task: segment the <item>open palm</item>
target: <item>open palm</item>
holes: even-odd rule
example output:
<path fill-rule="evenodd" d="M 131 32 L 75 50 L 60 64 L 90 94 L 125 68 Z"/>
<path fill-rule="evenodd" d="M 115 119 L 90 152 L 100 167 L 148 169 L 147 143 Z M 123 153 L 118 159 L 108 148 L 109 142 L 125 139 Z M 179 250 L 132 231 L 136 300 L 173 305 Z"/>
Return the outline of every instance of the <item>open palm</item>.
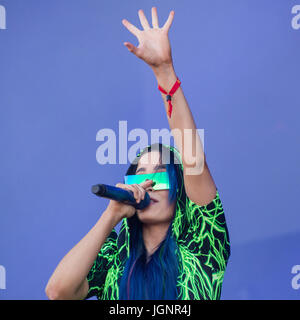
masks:
<path fill-rule="evenodd" d="M 125 19 L 122 20 L 123 25 L 134 35 L 136 36 L 139 42 L 138 48 L 132 44 L 128 42 L 123 42 L 130 52 L 134 53 L 137 57 L 143 60 L 152 67 L 158 67 L 165 64 L 172 64 L 172 57 L 170 43 L 168 37 L 168 32 L 171 26 L 174 16 L 174 11 L 171 11 L 167 20 L 162 28 L 159 28 L 157 10 L 155 7 L 152 7 L 152 22 L 153 28 L 151 28 L 144 13 L 141 9 L 138 12 L 141 24 L 144 30 L 141 30 L 136 27 L 127 20 Z"/>

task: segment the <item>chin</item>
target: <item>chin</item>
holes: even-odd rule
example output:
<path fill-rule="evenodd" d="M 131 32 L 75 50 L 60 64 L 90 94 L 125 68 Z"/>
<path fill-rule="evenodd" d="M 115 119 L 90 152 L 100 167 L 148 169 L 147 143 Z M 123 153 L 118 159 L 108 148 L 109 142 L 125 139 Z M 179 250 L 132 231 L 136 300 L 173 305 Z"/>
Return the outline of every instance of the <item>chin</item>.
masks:
<path fill-rule="evenodd" d="M 146 209 L 143 211 L 138 210 L 137 213 L 138 219 L 144 224 L 162 224 L 169 223 L 170 221 L 169 217 L 165 217 L 161 214 L 165 211 L 164 210 L 160 210 L 156 208 L 154 209 L 156 210 L 151 209 L 149 211 L 147 207 L 147 211 Z"/>
<path fill-rule="evenodd" d="M 137 215 L 139 220 L 143 223 L 155 223 L 160 222 L 156 220 L 158 219 L 154 219 L 158 216 L 158 211 L 151 208 L 147 208 L 143 210 L 137 210 Z"/>

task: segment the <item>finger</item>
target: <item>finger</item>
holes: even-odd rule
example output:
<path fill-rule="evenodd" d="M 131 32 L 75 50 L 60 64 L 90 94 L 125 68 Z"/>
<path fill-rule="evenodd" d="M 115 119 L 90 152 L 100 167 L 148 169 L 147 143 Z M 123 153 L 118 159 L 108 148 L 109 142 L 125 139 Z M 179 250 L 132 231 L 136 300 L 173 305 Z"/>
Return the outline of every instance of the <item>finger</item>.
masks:
<path fill-rule="evenodd" d="M 139 202 L 140 194 L 139 190 L 133 185 L 126 185 L 128 189 L 129 190 L 133 192 L 134 194 L 134 198 L 135 198 L 137 202 Z"/>
<path fill-rule="evenodd" d="M 167 20 L 162 28 L 163 29 L 167 31 L 168 32 L 172 23 L 174 16 L 175 13 L 174 10 L 172 10 L 169 15 L 168 19 Z"/>
<path fill-rule="evenodd" d="M 115 183 L 115 186 L 120 188 L 126 186 L 126 185 L 121 183 L 117 183 L 116 185 Z"/>
<path fill-rule="evenodd" d="M 141 192 L 141 199 L 143 200 L 145 196 L 146 191 L 145 190 L 143 187 L 138 184 L 135 185 L 139 188 L 139 189 Z"/>
<path fill-rule="evenodd" d="M 134 194 L 134 198 L 137 200 L 139 197 L 139 191 L 137 190 L 138 189 L 133 186 L 135 185 L 131 185 L 119 183 L 115 185 L 117 186 L 115 187 L 123 188 L 121 189 L 132 191 Z"/>
<path fill-rule="evenodd" d="M 138 192 L 138 197 L 137 202 L 140 202 L 143 198 L 143 192 L 138 185 L 139 184 L 134 184 L 133 186 L 135 187 Z"/>
<path fill-rule="evenodd" d="M 149 187 L 150 185 L 151 187 L 154 181 L 152 180 L 147 180 L 143 182 L 140 184 L 144 189 L 145 189 Z"/>
<path fill-rule="evenodd" d="M 141 8 L 138 12 L 138 13 L 140 20 L 142 27 L 143 25 L 144 30 L 146 30 L 150 29 L 150 26 L 144 13 L 142 9 Z"/>
<path fill-rule="evenodd" d="M 134 35 L 137 37 L 138 37 L 140 33 L 143 30 L 141 30 L 137 28 L 127 20 L 125 19 L 123 19 L 122 22 L 125 27 Z"/>
<path fill-rule="evenodd" d="M 152 22 L 153 28 L 159 28 L 159 24 L 158 20 L 157 9 L 156 7 L 152 7 Z"/>
<path fill-rule="evenodd" d="M 127 42 L 122 43 L 126 46 L 129 51 L 135 53 L 137 49 L 134 45 L 128 42 Z"/>

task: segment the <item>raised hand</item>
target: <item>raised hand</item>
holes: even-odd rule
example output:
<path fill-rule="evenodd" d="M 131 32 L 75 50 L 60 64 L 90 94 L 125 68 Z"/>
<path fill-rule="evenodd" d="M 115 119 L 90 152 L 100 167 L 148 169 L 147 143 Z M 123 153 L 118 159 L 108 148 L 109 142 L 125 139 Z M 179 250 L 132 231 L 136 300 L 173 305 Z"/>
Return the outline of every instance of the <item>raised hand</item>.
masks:
<path fill-rule="evenodd" d="M 173 9 L 169 14 L 169 17 L 162 28 L 159 28 L 158 18 L 157 11 L 156 7 L 152 7 L 151 11 L 152 13 L 152 24 L 153 28 L 151 28 L 144 13 L 142 9 L 139 10 L 138 13 L 141 24 L 144 30 L 141 30 L 136 27 L 127 20 L 125 19 L 122 20 L 123 25 L 134 35 L 136 36 L 139 42 L 138 48 L 129 42 L 124 42 L 124 44 L 128 49 L 128 50 L 147 63 L 150 67 L 154 68 L 158 68 L 165 65 L 172 65 L 172 57 L 170 43 L 168 37 L 168 32 L 171 26 L 174 17 L 174 13 Z"/>

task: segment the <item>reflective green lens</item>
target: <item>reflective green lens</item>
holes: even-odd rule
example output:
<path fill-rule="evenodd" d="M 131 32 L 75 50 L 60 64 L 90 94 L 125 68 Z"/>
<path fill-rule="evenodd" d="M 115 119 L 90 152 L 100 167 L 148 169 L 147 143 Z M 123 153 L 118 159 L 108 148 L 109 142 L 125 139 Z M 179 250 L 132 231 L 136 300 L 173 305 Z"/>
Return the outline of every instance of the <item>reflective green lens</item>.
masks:
<path fill-rule="evenodd" d="M 132 175 L 128 175 L 124 177 L 125 182 L 123 183 L 128 184 L 139 184 L 145 181 L 146 179 L 153 180 L 155 183 L 153 187 L 154 190 L 159 190 L 168 189 L 170 188 L 169 181 L 168 173 L 166 172 L 154 172 L 156 173 L 146 174 Z"/>

